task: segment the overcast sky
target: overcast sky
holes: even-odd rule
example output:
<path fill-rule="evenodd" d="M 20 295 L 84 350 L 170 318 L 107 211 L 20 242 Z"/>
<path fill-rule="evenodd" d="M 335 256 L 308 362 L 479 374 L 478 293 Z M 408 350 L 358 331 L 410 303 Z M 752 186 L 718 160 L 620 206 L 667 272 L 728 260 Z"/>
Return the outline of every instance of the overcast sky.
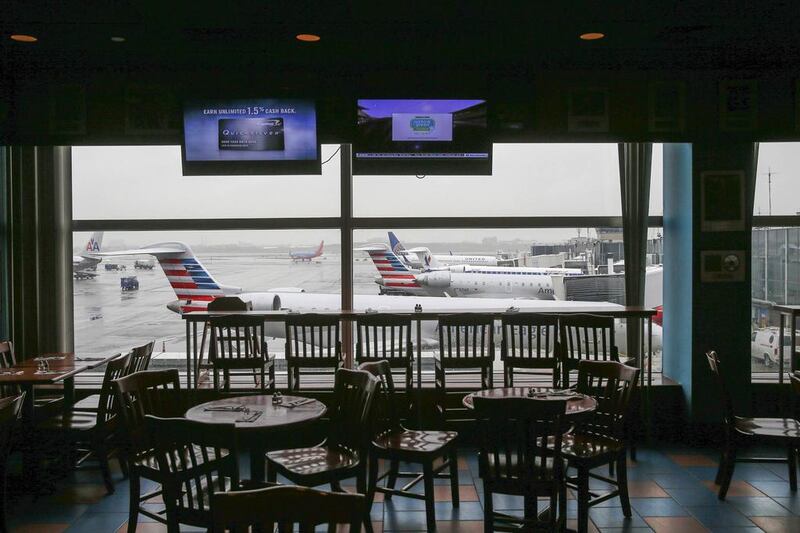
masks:
<path fill-rule="evenodd" d="M 621 214 L 619 187 L 617 144 L 494 144 L 493 176 L 429 176 L 419 180 L 413 176 L 356 176 L 354 180 L 354 208 L 356 216 L 549 216 L 578 215 L 617 216 Z M 323 166 L 322 176 L 182 176 L 179 146 L 73 147 L 73 219 L 108 219 L 339 216 L 339 155 Z M 139 245 L 160 240 L 184 240 L 190 243 L 218 244 L 240 241 L 268 245 L 312 246 L 322 239 L 334 244 L 339 242 L 337 231 L 306 230 L 273 232 L 214 232 L 144 233 L 112 232 L 106 235 L 106 242 L 123 241 L 128 245 Z M 402 238 L 414 243 L 476 241 L 495 235 L 501 240 L 521 239 L 538 242 L 557 242 L 578 235 L 577 229 L 544 230 L 403 230 Z M 654 147 L 651 214 L 661 214 L 661 145 Z M 384 231 L 357 231 L 356 240 L 386 240 Z M 322 145 L 323 162 L 336 151 L 337 145 Z M 81 246 L 86 235 L 76 233 L 75 246 Z"/>

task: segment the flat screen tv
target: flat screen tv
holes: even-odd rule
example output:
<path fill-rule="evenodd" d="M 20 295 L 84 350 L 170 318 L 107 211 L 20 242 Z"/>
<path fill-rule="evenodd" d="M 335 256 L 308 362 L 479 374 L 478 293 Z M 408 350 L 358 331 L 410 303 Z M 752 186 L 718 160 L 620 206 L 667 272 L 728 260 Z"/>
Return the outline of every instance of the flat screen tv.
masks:
<path fill-rule="evenodd" d="M 354 173 L 383 175 L 394 174 L 437 175 L 491 175 L 491 144 L 488 131 L 486 99 L 359 99 L 357 103 L 357 123 L 354 144 Z"/>
<path fill-rule="evenodd" d="M 235 175 L 320 174 L 321 170 L 319 144 L 317 138 L 317 120 L 314 100 L 283 98 L 255 98 L 249 99 L 215 100 L 199 100 L 187 102 L 184 107 L 184 132 L 182 148 L 183 175 Z"/>

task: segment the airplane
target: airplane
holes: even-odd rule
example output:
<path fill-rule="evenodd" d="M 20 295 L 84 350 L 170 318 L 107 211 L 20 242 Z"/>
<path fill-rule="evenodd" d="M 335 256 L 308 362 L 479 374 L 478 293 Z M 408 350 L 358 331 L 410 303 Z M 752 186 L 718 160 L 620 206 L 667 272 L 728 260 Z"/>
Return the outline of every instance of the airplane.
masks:
<path fill-rule="evenodd" d="M 103 260 L 95 254 L 101 252 L 102 243 L 104 232 L 100 231 L 92 233 L 84 249 L 84 252 L 72 258 L 73 274 L 76 279 L 82 279 L 92 278 L 97 275 L 93 272 L 98 264 Z"/>
<path fill-rule="evenodd" d="M 289 254 L 293 261 L 309 261 L 309 262 L 313 259 L 321 256 L 323 252 L 324 240 L 322 240 L 316 249 L 298 250 L 290 250 Z"/>
<path fill-rule="evenodd" d="M 495 297 L 505 298 L 512 297 L 546 300 L 556 299 L 555 276 L 566 276 L 583 275 L 580 269 L 526 267 L 486 267 L 466 265 L 440 267 L 427 248 L 421 249 L 425 252 L 423 262 L 430 269 L 426 270 L 413 269 L 384 244 L 377 244 L 356 249 L 368 252 L 380 275 L 376 281 L 384 294 L 490 298 Z"/>
<path fill-rule="evenodd" d="M 289 310 L 299 312 L 314 312 L 340 310 L 341 296 L 337 294 L 307 293 L 301 288 L 291 287 L 275 288 L 262 292 L 246 292 L 240 288 L 221 284 L 208 272 L 187 244 L 180 242 L 164 242 L 150 245 L 139 249 L 102 253 L 101 256 L 152 255 L 158 260 L 178 299 L 167 304 L 168 309 L 178 314 L 196 311 L 205 311 L 210 302 L 221 296 L 234 296 L 251 303 L 253 310 Z M 589 313 L 605 310 L 621 309 L 619 305 L 606 302 L 593 302 L 504 298 L 486 298 L 482 299 L 427 297 L 422 296 L 354 295 L 353 305 L 355 310 L 383 312 L 413 312 L 419 304 L 425 310 L 448 311 L 505 311 L 516 309 L 522 312 L 556 313 L 560 312 Z M 422 343 L 424 347 L 438 346 L 436 321 L 422 321 Z M 625 353 L 625 323 L 621 320 L 616 320 L 615 337 L 620 352 Z M 266 322 L 265 333 L 271 337 L 280 338 L 284 337 L 284 328 L 281 322 Z M 661 350 L 661 328 L 653 325 L 653 351 Z M 499 331 L 495 341 L 500 342 Z"/>
<path fill-rule="evenodd" d="M 432 257 L 440 264 L 445 266 L 458 265 L 493 266 L 498 266 L 498 260 L 496 256 L 480 255 L 455 255 L 451 253 L 448 255 L 433 255 Z M 418 248 L 410 250 L 406 249 L 393 232 L 389 231 L 388 234 L 391 248 L 395 254 L 402 258 L 408 264 L 413 268 L 423 268 L 423 262 L 417 253 L 428 249 Z"/>

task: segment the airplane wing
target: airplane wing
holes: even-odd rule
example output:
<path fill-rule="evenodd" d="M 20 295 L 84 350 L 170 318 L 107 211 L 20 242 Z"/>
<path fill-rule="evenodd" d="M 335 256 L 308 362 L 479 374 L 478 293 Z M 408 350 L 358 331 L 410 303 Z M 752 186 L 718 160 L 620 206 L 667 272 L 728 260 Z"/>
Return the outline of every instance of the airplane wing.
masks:
<path fill-rule="evenodd" d="M 150 255 L 176 253 L 183 253 L 187 250 L 181 246 L 175 245 L 157 245 L 159 246 L 148 247 L 137 249 L 98 253 L 97 256 L 109 256 L 142 255 Z"/>

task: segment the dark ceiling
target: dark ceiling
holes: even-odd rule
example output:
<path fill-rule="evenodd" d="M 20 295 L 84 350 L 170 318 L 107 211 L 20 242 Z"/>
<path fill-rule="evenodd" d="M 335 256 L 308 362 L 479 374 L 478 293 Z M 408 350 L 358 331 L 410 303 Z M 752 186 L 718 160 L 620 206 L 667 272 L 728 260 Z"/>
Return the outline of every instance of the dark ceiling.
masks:
<path fill-rule="evenodd" d="M 73 69 L 176 71 L 213 69 L 223 71 L 252 68 L 291 70 L 359 76 L 372 71 L 425 72 L 548 69 L 753 69 L 760 70 L 794 68 L 800 56 L 800 6 L 797 1 L 616 1 L 612 0 L 494 1 L 392 1 L 352 2 L 272 1 L 186 2 L 173 0 L 50 2 L 14 1 L 2 7 L 0 48 L 3 64 L 16 75 L 28 75 L 42 69 L 68 72 Z M 37 43 L 16 43 L 7 38 L 12 32 L 37 35 Z M 318 33 L 323 39 L 315 44 L 296 42 L 295 33 Z M 578 34 L 591 31 L 604 32 L 607 38 L 592 42 L 579 41 Z M 126 42 L 112 43 L 111 36 L 123 36 Z"/>

